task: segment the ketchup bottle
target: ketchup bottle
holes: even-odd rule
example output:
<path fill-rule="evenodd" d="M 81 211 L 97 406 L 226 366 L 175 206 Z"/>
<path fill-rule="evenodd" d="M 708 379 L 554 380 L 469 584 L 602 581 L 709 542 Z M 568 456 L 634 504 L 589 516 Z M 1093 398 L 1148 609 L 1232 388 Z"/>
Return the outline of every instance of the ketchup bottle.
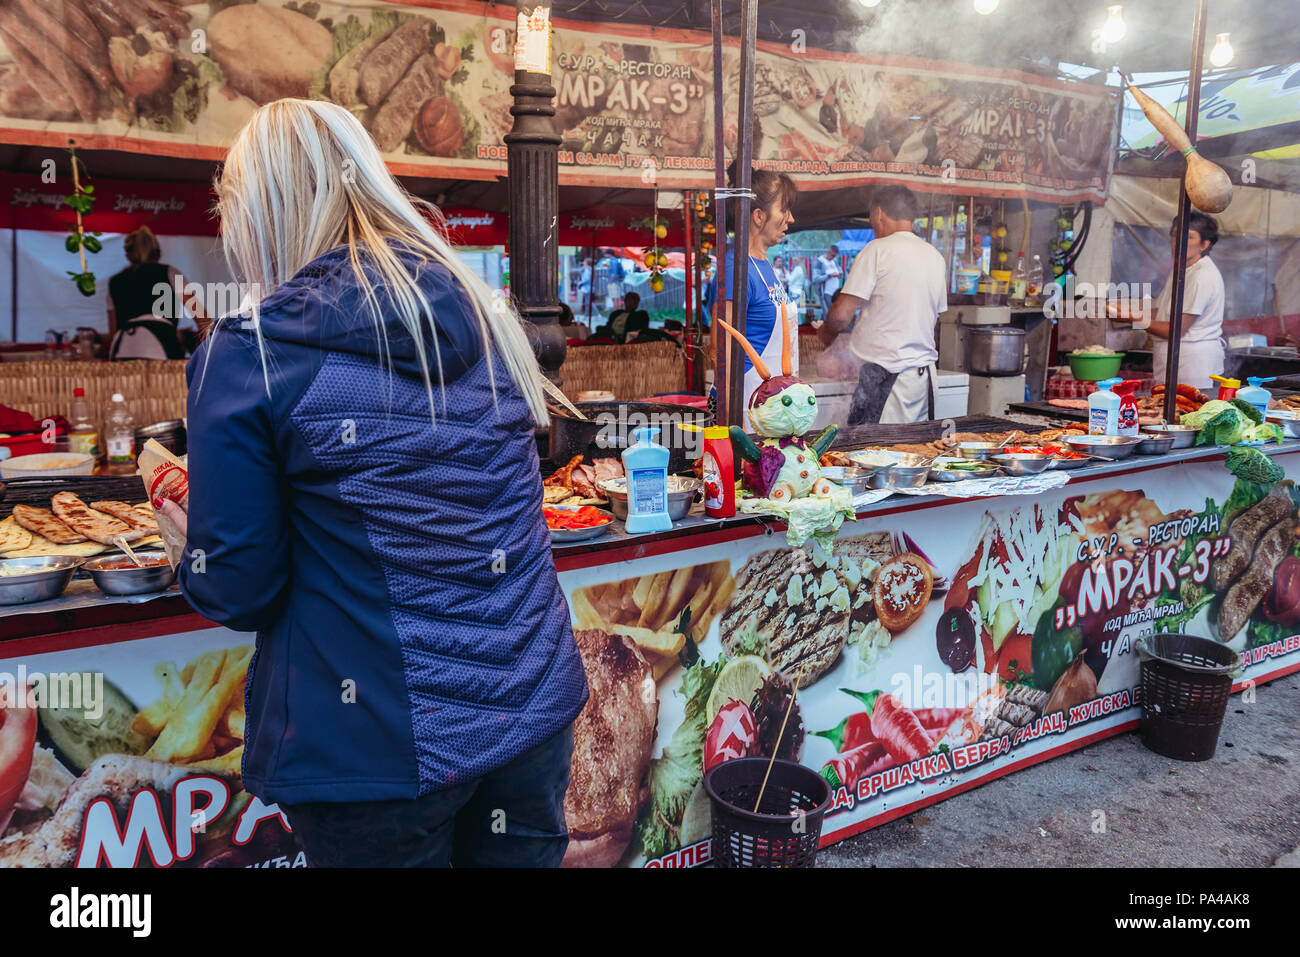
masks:
<path fill-rule="evenodd" d="M 1121 396 L 1118 411 L 1118 435 L 1136 437 L 1139 433 L 1138 409 L 1135 390 L 1140 384 L 1140 380 L 1126 380 L 1114 385 L 1114 391 Z"/>
<path fill-rule="evenodd" d="M 1216 398 L 1220 400 L 1226 401 L 1230 400 L 1236 396 L 1238 390 L 1241 386 L 1240 380 L 1228 378 L 1216 375 L 1211 375 L 1210 378 L 1220 383 Z"/>
<path fill-rule="evenodd" d="M 703 473 L 706 515 L 716 518 L 726 518 L 736 515 L 734 461 L 729 429 L 725 426 L 711 426 L 704 429 Z"/>

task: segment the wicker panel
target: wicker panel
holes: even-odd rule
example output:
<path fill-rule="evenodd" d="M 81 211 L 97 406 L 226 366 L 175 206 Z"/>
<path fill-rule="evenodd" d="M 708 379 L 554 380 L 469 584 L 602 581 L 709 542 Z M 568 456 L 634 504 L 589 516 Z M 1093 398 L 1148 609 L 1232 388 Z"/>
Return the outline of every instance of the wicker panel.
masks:
<path fill-rule="evenodd" d="M 124 397 L 138 427 L 186 416 L 185 360 L 142 360 L 121 362 L 41 360 L 0 364 L 0 404 L 27 412 L 39 419 L 51 415 L 69 416 L 74 388 L 84 388 L 91 412 L 101 429 L 113 394 L 120 392 Z"/>
<path fill-rule="evenodd" d="M 582 391 L 602 389 L 612 391 L 618 401 L 634 400 L 654 395 L 686 391 L 687 387 L 684 362 L 681 351 L 675 344 L 666 342 L 650 342 L 622 345 L 593 345 L 570 348 L 560 371 L 563 392 L 572 400 Z"/>

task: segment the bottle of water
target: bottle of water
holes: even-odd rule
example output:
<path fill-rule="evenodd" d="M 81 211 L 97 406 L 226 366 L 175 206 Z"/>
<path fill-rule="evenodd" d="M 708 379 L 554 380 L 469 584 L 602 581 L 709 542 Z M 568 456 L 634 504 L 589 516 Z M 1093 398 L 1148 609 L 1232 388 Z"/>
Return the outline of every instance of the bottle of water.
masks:
<path fill-rule="evenodd" d="M 123 395 L 116 392 L 111 398 L 110 409 L 105 422 L 105 443 L 107 451 L 107 471 L 111 474 L 132 474 L 136 471 L 135 450 L 135 434 L 133 418 L 126 405 Z"/>
<path fill-rule="evenodd" d="M 71 452 L 90 455 L 97 461 L 100 453 L 98 431 L 90 415 L 84 388 L 74 388 L 74 395 L 70 410 L 69 448 Z"/>

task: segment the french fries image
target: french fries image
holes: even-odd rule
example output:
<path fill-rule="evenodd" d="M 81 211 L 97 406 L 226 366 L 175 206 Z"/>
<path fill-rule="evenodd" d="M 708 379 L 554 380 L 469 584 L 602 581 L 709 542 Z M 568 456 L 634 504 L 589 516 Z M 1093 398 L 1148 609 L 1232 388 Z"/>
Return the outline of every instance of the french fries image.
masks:
<path fill-rule="evenodd" d="M 155 670 L 162 686 L 162 693 L 156 702 L 138 713 L 132 721 L 132 729 L 154 740 L 146 757 L 224 774 L 239 773 L 242 756 L 245 721 L 243 694 L 253 650 L 251 646 L 205 652 L 179 670 L 173 662 L 160 666 Z"/>
<path fill-rule="evenodd" d="M 597 584 L 574 590 L 570 604 L 573 624 L 576 629 L 597 629 L 629 636 L 651 665 L 657 682 L 675 665 L 688 637 L 696 641 L 703 640 L 715 619 L 726 606 L 735 588 L 729 561 L 721 560 L 658 572 L 610 583 Z"/>

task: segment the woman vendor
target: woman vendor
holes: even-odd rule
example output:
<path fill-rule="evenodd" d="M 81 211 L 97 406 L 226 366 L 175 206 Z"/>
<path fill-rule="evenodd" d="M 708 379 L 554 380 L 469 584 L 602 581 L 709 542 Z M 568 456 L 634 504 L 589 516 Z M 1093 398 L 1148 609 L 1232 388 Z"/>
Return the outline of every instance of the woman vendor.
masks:
<path fill-rule="evenodd" d="M 1213 218 L 1201 212 L 1192 212 L 1189 223 L 1186 277 L 1184 291 L 1177 381 L 1208 392 L 1214 385 L 1209 376 L 1223 374 L 1225 345 L 1221 336 L 1225 301 L 1225 291 L 1222 275 L 1208 254 L 1218 240 L 1219 226 Z M 1144 324 L 1151 337 L 1156 340 L 1153 352 L 1154 379 L 1158 383 L 1166 382 L 1171 299 L 1176 275 L 1176 268 L 1171 274 L 1153 308 L 1135 312 L 1124 303 L 1110 303 L 1107 312 L 1112 318 Z M 1177 256 L 1176 219 L 1170 234 L 1171 251 Z"/>
<path fill-rule="evenodd" d="M 779 368 L 782 350 L 781 313 L 785 312 L 791 329 L 798 328 L 797 304 L 792 301 L 767 258 L 768 250 L 782 240 L 793 221 L 793 207 L 798 190 L 790 176 L 766 170 L 753 170 L 750 188 L 754 195 L 749 233 L 748 282 L 744 336 L 770 368 Z M 746 356 L 743 394 L 744 402 L 763 381 Z M 705 291 L 705 307 L 710 316 L 717 297 L 716 278 Z M 791 354 L 793 374 L 798 375 L 798 351 L 796 335 Z M 731 294 L 732 273 L 727 269 L 727 296 Z M 726 318 L 731 319 L 730 304 L 728 300 Z M 734 185 L 734 163 L 729 175 Z"/>

